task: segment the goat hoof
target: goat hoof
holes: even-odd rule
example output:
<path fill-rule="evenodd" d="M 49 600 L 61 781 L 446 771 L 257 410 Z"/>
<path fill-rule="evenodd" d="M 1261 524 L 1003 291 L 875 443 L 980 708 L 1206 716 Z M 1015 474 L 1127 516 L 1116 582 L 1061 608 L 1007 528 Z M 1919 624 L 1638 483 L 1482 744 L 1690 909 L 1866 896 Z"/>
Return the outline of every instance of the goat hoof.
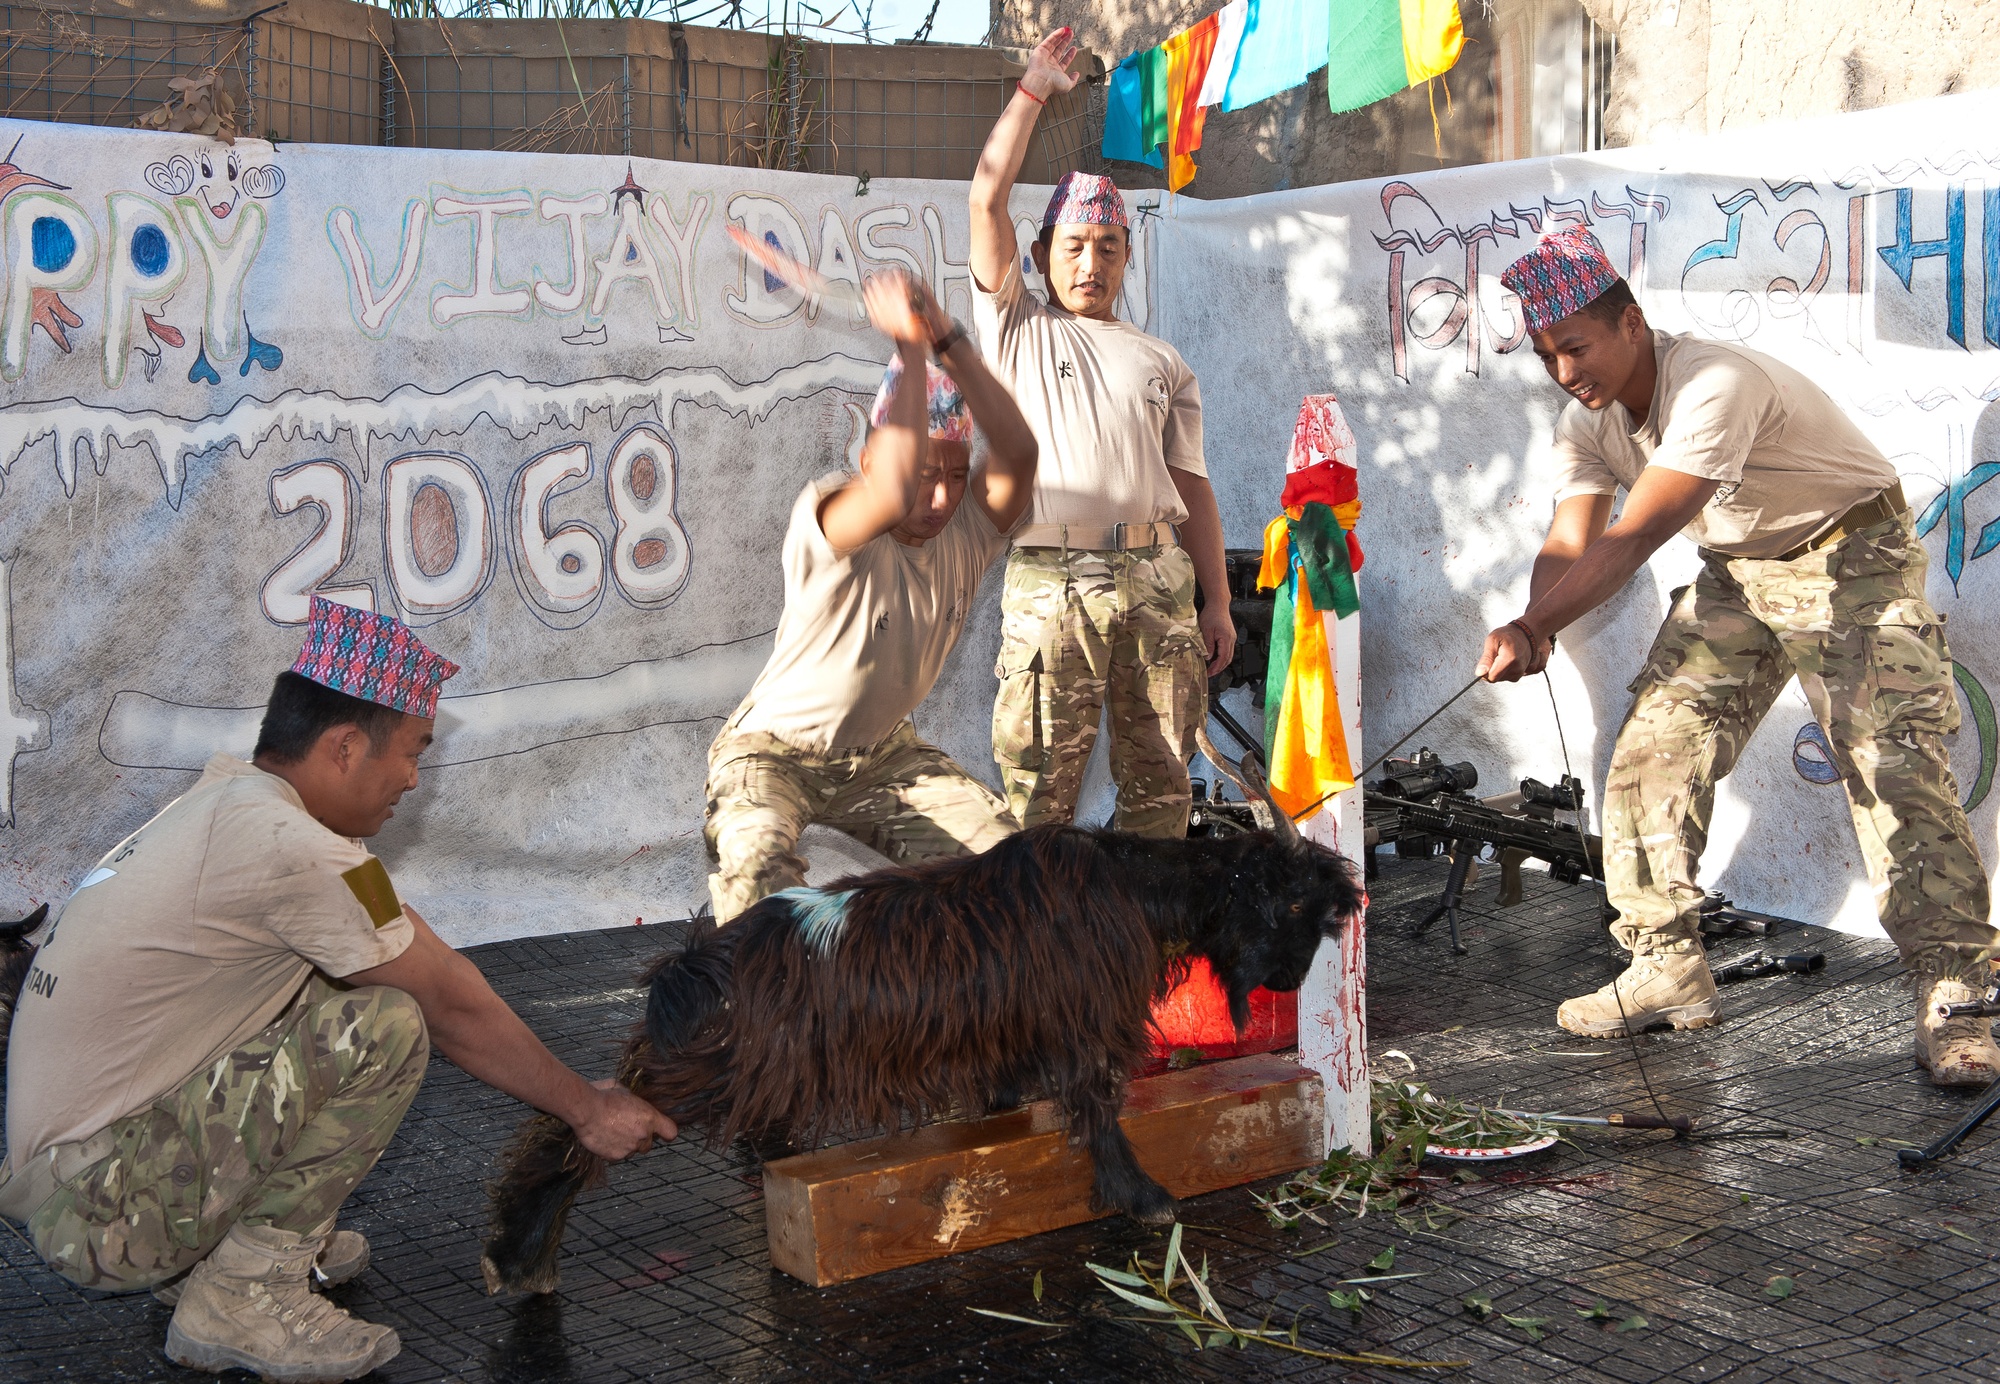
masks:
<path fill-rule="evenodd" d="M 1177 1200 L 1162 1188 L 1156 1187 L 1141 1196 L 1127 1213 L 1133 1220 L 1150 1227 L 1164 1227 L 1173 1224 L 1178 1218 L 1179 1206 Z"/>
<path fill-rule="evenodd" d="M 555 1291 L 559 1282 L 559 1274 L 555 1269 L 533 1270 L 521 1274 L 511 1281 L 506 1273 L 487 1255 L 482 1255 L 480 1262 L 481 1273 L 489 1296 L 512 1290 L 535 1294 L 547 1294 Z"/>

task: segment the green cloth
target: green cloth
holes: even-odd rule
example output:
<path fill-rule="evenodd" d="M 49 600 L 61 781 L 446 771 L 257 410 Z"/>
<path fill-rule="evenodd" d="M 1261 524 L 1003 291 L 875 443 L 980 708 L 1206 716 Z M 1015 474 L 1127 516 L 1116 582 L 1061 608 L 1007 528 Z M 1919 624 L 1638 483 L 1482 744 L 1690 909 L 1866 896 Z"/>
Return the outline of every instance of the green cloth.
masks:
<path fill-rule="evenodd" d="M 1295 639 L 1296 614 L 1295 605 L 1296 562 L 1289 559 L 1286 579 L 1275 591 L 1264 706 L 1266 714 L 1264 756 L 1267 765 L 1272 763 L 1279 719 L 1289 678 Z"/>
<path fill-rule="evenodd" d="M 1157 46 L 1141 55 L 1139 63 L 1141 101 L 1140 124 L 1140 144 L 1148 153 L 1169 140 L 1168 60 L 1163 48 Z"/>
<path fill-rule="evenodd" d="M 1303 506 L 1301 518 L 1287 521 L 1292 541 L 1294 567 L 1302 566 L 1314 606 L 1343 618 L 1358 612 L 1359 604 L 1346 533 L 1328 505 L 1315 501 Z"/>
<path fill-rule="evenodd" d="M 1356 109 L 1397 93 L 1411 85 L 1405 55 L 1402 6 L 1398 0 L 1331 0 L 1327 79 L 1330 110 L 1336 113 Z"/>

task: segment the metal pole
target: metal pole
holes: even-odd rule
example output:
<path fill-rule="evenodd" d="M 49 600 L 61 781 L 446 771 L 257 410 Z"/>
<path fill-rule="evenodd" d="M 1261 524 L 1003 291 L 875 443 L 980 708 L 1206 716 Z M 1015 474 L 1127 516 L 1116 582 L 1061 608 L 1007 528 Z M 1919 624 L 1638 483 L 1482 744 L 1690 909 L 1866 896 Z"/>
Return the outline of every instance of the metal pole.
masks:
<path fill-rule="evenodd" d="M 629 159 L 633 153 L 631 60 L 629 52 L 622 58 L 622 153 Z"/>
<path fill-rule="evenodd" d="M 395 103 L 395 70 L 391 55 L 385 47 L 380 65 L 381 79 L 381 106 L 382 118 L 381 145 L 391 147 L 395 145 L 396 108 Z"/>

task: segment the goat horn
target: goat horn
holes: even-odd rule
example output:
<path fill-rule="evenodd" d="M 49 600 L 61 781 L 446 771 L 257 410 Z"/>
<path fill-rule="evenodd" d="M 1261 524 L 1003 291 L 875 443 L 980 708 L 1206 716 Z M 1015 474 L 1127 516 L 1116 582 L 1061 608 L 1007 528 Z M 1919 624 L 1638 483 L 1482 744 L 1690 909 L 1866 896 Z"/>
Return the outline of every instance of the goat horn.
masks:
<path fill-rule="evenodd" d="M 1202 752 L 1221 773 L 1237 786 L 1251 806 L 1260 826 L 1273 831 L 1280 843 L 1289 846 L 1297 846 L 1300 839 L 1297 830 L 1288 813 L 1278 806 L 1268 790 L 1266 777 L 1254 752 L 1246 752 L 1241 761 L 1232 762 L 1222 755 L 1209 736 L 1204 723 L 1196 732 L 1197 743 Z"/>

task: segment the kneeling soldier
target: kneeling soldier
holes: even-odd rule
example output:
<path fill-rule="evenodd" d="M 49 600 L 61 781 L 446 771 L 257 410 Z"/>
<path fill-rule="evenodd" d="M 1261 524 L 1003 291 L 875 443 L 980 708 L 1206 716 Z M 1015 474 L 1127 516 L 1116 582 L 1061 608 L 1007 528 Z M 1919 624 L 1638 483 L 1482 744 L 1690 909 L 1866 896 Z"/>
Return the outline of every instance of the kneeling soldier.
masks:
<path fill-rule="evenodd" d="M 391 1141 L 424 1076 L 430 1040 L 468 1073 L 570 1123 L 592 1151 L 619 1160 L 675 1134 L 673 1123 L 620 1086 L 593 1086 L 553 1057 L 464 957 L 448 948 L 397 895 L 382 864 L 355 839 L 375 835 L 416 780 L 442 682 L 457 671 L 394 619 L 314 599 L 306 649 L 274 687 L 251 763 L 217 753 L 196 785 L 114 849 L 80 884 L 36 955 L 37 982 L 24 989 L 11 1031 L 0 1213 L 25 1223 L 43 1260 L 78 1286 L 116 1291 L 149 1288 L 174 1307 L 165 1349 L 176 1362 L 202 1370 L 251 1369 L 269 1380 L 346 1380 L 366 1374 L 398 1353 L 396 1332 L 355 1318 L 311 1290 L 361 1273 L 369 1254 L 361 1235 L 333 1229 L 336 1211 Z"/>
<path fill-rule="evenodd" d="M 794 849 L 806 825 L 831 825 L 899 862 L 983 851 L 1015 829 L 1005 803 L 938 749 L 918 738 L 908 716 L 929 692 L 959 636 L 980 582 L 1029 502 L 1038 449 L 1012 399 L 923 286 L 892 273 L 871 279 L 865 289 L 870 318 L 898 347 L 876 402 L 859 478 L 831 475 L 809 484 L 795 505 L 783 547 L 786 600 L 770 661 L 711 747 L 706 830 L 715 916 L 726 923 L 765 896 L 804 883 L 806 865 Z M 988 461 L 970 466 L 974 419 L 989 441 Z M 933 348 L 942 370 L 926 365 Z"/>
<path fill-rule="evenodd" d="M 1942 743 L 1960 721 L 1942 623 L 1925 598 L 1926 552 L 1916 537 L 1894 467 L 1821 390 L 1795 370 L 1751 350 L 1653 330 L 1587 227 L 1554 232 L 1501 276 L 1521 300 L 1536 354 L 1573 400 L 1557 421 L 1555 450 L 1561 478 L 1551 530 L 1534 566 L 1527 611 L 1489 635 L 1477 670 L 1490 681 L 1511 681 L 1545 666 L 1554 634 L 1616 593 L 1668 538 L 1681 531 L 1698 545 L 1703 564 L 1694 582 L 1679 591 L 1632 690 L 1637 698 L 1615 742 L 1604 802 L 1604 860 L 1617 940 L 1632 951 L 1632 964 L 1613 984 L 1560 1006 L 1558 1024 L 1584 1036 L 1613 1037 L 1660 1022 L 1691 1029 L 1716 1023 L 1721 1011 L 1699 934 L 1698 860 L 1706 843 L 1715 789 L 1787 682 L 1796 675 L 1833 748 L 1884 927 L 1917 978 L 1916 1056 L 1938 1085 L 1983 1085 L 2000 1077 L 2000 1056 L 1986 1019 L 1939 1017 L 1939 1006 L 1976 998 L 1995 950 L 1988 887 Z M 1628 495 L 1617 522 L 1607 524 L 1619 489 Z"/>

